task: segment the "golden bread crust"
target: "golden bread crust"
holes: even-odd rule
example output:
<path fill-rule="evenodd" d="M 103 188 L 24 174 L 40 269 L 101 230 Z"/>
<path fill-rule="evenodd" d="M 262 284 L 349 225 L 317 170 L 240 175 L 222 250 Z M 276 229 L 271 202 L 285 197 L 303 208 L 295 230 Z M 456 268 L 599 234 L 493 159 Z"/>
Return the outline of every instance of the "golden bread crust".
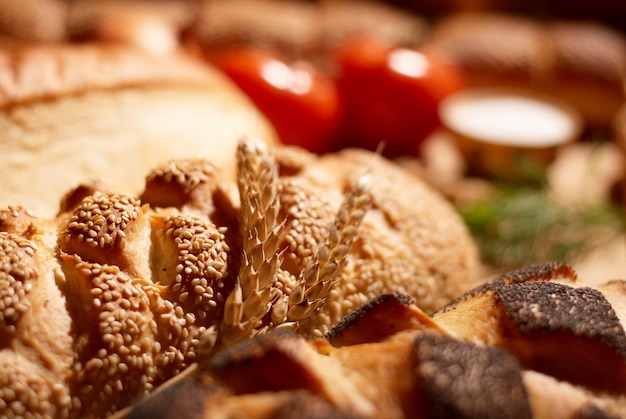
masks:
<path fill-rule="evenodd" d="M 626 380 L 626 372 L 622 346 L 626 336 L 607 303 L 596 290 L 578 286 L 568 278 L 573 271 L 566 265 L 545 265 L 515 271 L 472 291 L 430 320 L 436 327 L 426 327 L 417 308 L 400 295 L 384 295 L 369 303 L 325 339 L 313 340 L 274 331 L 229 348 L 209 359 L 202 359 L 180 379 L 166 385 L 159 391 L 116 417 L 141 417 L 167 399 L 175 399 L 180 409 L 193 409 L 203 399 L 202 412 L 206 415 L 236 411 L 257 396 L 278 403 L 288 393 L 308 392 L 324 400 L 344 414 L 363 418 L 450 417 L 492 417 L 539 418 L 622 417 L 625 413 L 626 388 L 612 385 Z M 457 328 L 446 322 L 445 315 L 458 311 Z M 192 385 L 197 398 L 184 400 L 183 391 Z M 488 317 L 497 317 L 509 326 L 494 328 Z M 416 322 L 395 321 L 399 311 L 407 319 L 412 315 Z M 378 328 L 376 338 L 370 339 L 372 333 L 358 323 Z M 517 333 L 533 335 L 508 345 Z M 600 368 L 587 366 L 598 359 L 608 363 Z M 211 397 L 218 389 L 229 402 Z M 579 341 L 575 343 L 565 336 L 569 333 L 577 334 Z M 329 394 L 327 389 L 339 386 L 342 391 Z M 569 369 L 561 371 L 553 367 L 566 364 Z M 506 305 L 506 315 L 499 311 L 498 305 Z M 250 370 L 254 380 L 245 380 Z M 612 301 L 624 301 L 615 294 Z M 616 282 L 606 285 L 614 290 Z M 528 297 L 520 299 L 518 293 L 523 293 Z M 468 328 L 473 322 L 475 334 Z M 611 363 L 616 356 L 621 362 Z"/>
<path fill-rule="evenodd" d="M 14 106 L 20 103 L 54 99 L 60 97 L 85 93 L 96 90 L 119 89 L 125 87 L 176 84 L 202 84 L 211 89 L 218 89 L 227 82 L 212 69 L 181 54 L 164 57 L 139 51 L 131 46 L 104 44 L 59 44 L 24 46 L 0 50 L 0 107 Z"/>
<path fill-rule="evenodd" d="M 65 37 L 65 23 L 68 11 L 68 3 L 61 0 L 24 0 L 17 2 L 9 0 L 1 0 L 0 5 L 0 34 L 17 43 L 53 43 L 63 41 Z"/>
<path fill-rule="evenodd" d="M 332 156 L 317 156 L 298 149 L 272 148 L 278 155 L 276 162 L 264 154 L 269 149 L 256 142 L 264 161 L 258 166 L 251 146 L 239 146 L 238 179 L 206 160 L 194 159 L 172 161 L 158 166 L 147 177 L 140 199 L 91 182 L 68 192 L 61 205 L 65 212 L 47 220 L 15 207 L 0 212 L 0 328 L 5 347 L 0 348 L 0 364 L 16 357 L 23 358 L 10 372 L 20 380 L 0 376 L 1 390 L 16 395 L 15 403 L 0 407 L 0 414 L 15 414 L 23 409 L 63 417 L 101 417 L 111 414 L 151 391 L 192 364 L 201 354 L 212 353 L 237 341 L 281 326 L 305 334 L 324 335 L 340 318 L 369 298 L 399 289 L 432 308 L 471 286 L 478 263 L 477 251 L 463 223 L 443 198 L 382 157 L 366 151 L 348 151 Z M 338 387 L 322 363 L 310 385 L 325 394 L 318 408 L 325 409 L 327 397 L 344 412 L 351 403 L 359 405 L 358 412 L 370 412 L 373 406 L 350 384 Z M 355 174 L 369 172 L 377 185 L 372 192 L 379 194 L 370 218 L 366 207 L 350 207 L 365 216 L 361 224 L 343 224 L 340 208 L 355 197 L 349 188 Z M 315 350 L 295 339 L 296 350 L 279 342 L 279 351 L 287 350 L 288 365 L 306 364 Z M 335 280 L 323 275 L 321 283 L 309 282 L 317 274 L 312 261 L 321 248 L 332 254 L 323 269 L 337 269 Z M 324 249 L 336 223 L 350 231 L 345 241 Z M 32 404 L 28 382 L 57 389 Z M 426 313 L 410 309 L 399 324 L 412 324 L 415 315 L 430 329 Z M 276 175 L 259 196 L 255 188 L 275 162 Z M 393 184 L 410 185 L 411 193 L 381 192 Z M 268 413 L 289 408 L 288 398 L 277 403 L 267 403 Z M 259 200 L 265 202 L 265 193 L 277 193 L 271 208 L 256 207 Z M 212 368 L 225 374 L 219 380 L 237 379 L 237 369 L 230 372 L 216 364 Z M 281 300 L 292 304 L 283 317 L 273 309 Z M 263 229 L 270 233 L 258 253 L 255 241 Z M 401 266 L 405 273 L 390 266 L 408 254 L 409 258 Z M 258 288 L 268 271 L 271 275 L 268 288 Z M 345 264 L 331 256 L 339 250 L 345 253 Z M 431 265 L 439 253 L 448 264 Z M 259 319 L 249 323 L 246 316 L 261 311 Z M 290 377 L 293 386 L 310 373 Z M 393 255 L 393 242 L 401 247 L 401 255 Z M 453 243 L 440 239 L 449 234 L 456 234 Z M 258 211 L 268 215 L 254 222 Z M 300 292 L 308 298 L 297 299 Z"/>
<path fill-rule="evenodd" d="M 151 54 L 133 47 L 109 44 L 68 45 L 23 47 L 0 51 L 0 129 L 4 134 L 0 149 L 3 159 L 0 175 L 7 180 L 0 186 L 0 206 L 20 205 L 41 216 L 52 217 L 58 212 L 60 198 L 71 188 L 96 181 L 125 193 L 138 194 L 150 169 L 171 159 L 196 157 L 208 159 L 226 170 L 234 171 L 234 152 L 241 135 L 253 135 L 271 144 L 277 140 L 274 130 L 243 93 L 229 80 L 211 67 L 182 54 Z M 111 170 L 114 165 L 122 169 Z"/>

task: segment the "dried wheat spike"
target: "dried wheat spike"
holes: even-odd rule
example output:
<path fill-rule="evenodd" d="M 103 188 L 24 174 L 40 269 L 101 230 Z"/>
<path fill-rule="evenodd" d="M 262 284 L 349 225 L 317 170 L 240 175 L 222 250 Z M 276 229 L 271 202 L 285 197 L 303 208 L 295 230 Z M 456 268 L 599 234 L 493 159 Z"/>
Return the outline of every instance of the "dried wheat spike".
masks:
<path fill-rule="evenodd" d="M 278 220 L 279 204 L 279 185 L 277 164 L 263 143 L 248 140 L 240 142 L 237 152 L 238 178 L 237 179 L 241 202 L 240 217 L 239 221 L 242 238 L 242 260 L 234 290 L 227 299 L 222 323 L 221 344 L 227 346 L 238 342 L 255 334 L 261 329 L 263 317 L 270 311 L 272 302 L 276 295 L 273 289 L 280 263 L 280 255 L 278 251 L 279 241 L 282 225 Z"/>
<path fill-rule="evenodd" d="M 311 316 L 316 310 L 324 304 L 325 298 L 339 278 L 346 261 L 360 224 L 371 204 L 371 186 L 372 180 L 370 174 L 365 174 L 357 179 L 349 188 L 335 220 L 329 229 L 328 235 L 325 241 L 321 243 L 316 252 L 303 270 L 297 283 L 289 297 L 287 319 L 291 321 L 299 321 Z"/>

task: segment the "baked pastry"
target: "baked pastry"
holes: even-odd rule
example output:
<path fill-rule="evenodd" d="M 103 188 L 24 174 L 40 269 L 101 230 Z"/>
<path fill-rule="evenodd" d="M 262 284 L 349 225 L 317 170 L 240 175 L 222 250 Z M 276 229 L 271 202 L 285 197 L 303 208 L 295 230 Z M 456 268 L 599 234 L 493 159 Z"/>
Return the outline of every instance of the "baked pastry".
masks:
<path fill-rule="evenodd" d="M 414 45 L 421 42 L 428 28 L 426 20 L 420 16 L 379 1 L 359 0 L 314 3 L 298 1 L 256 0 L 218 0 L 201 2 L 199 16 L 187 35 L 188 44 L 197 47 L 207 56 L 224 49 L 245 45 L 250 45 L 277 50 L 290 60 L 310 59 L 318 63 L 324 60 L 323 53 L 327 52 L 347 38 L 364 34 L 378 37 L 389 42 L 404 45 Z"/>
<path fill-rule="evenodd" d="M 30 414 L 55 417 L 104 417 L 145 395 L 195 362 L 201 350 L 203 357 L 276 327 L 321 338 L 345 315 L 377 295 L 399 290 L 432 311 L 473 285 L 478 263 L 477 250 L 466 228 L 449 203 L 416 178 L 373 153 L 350 149 L 334 155 L 316 156 L 300 150 L 275 146 L 273 154 L 262 141 L 245 141 L 238 146 L 237 178 L 204 159 L 177 160 L 161 165 L 148 175 L 143 192 L 137 196 L 116 192 L 95 183 L 81 185 L 65 195 L 58 218 L 39 218 L 16 206 L 0 211 L 0 416 Z"/>
<path fill-rule="evenodd" d="M 179 48 L 181 33 L 185 31 L 193 22 L 197 13 L 197 2 L 186 0 L 161 0 L 157 1 L 147 0 L 76 0 L 69 5 L 66 20 L 66 38 L 73 42 L 98 41 L 116 43 L 124 43 L 137 46 L 154 53 L 161 53 L 170 52 Z"/>
<path fill-rule="evenodd" d="M 66 28 L 65 24 L 68 11 L 68 2 L 61 0 L 25 0 L 18 2 L 7 0 L 1 0 L 0 5 L 0 42 L 4 45 L 8 44 L 55 43 L 63 41 L 66 36 Z"/>
<path fill-rule="evenodd" d="M 187 42 L 196 44 L 208 53 L 216 52 L 226 48 L 230 48 L 246 45 L 253 45 L 278 50 L 290 57 L 301 57 L 311 53 L 316 49 L 320 38 L 319 9 L 315 3 L 295 1 L 233 0 L 201 1 L 198 17 L 188 33 Z"/>
<path fill-rule="evenodd" d="M 201 359 L 173 382 L 167 384 L 116 417 L 167 418 L 183 412 L 194 417 L 230 416 L 239 413 L 253 418 L 292 417 L 295 405 L 301 406 L 297 414 L 302 417 L 375 418 L 505 417 L 535 418 L 624 417 L 626 389 L 626 335 L 614 308 L 623 306 L 626 295 L 623 281 L 613 281 L 599 290 L 581 286 L 569 265 L 545 264 L 514 271 L 470 291 L 430 317 L 413 304 L 408 296 L 393 293 L 379 296 L 348 316 L 323 339 L 313 339 L 277 332 L 273 332 L 229 348 L 211 358 Z"/>
<path fill-rule="evenodd" d="M 243 135 L 254 135 L 272 144 L 276 139 L 273 129 L 242 92 L 223 75 L 210 67 L 181 53 L 151 54 L 141 49 L 126 45 L 89 43 L 81 44 L 33 45 L 0 50 L 1 71 L 0 92 L 0 130 L 4 135 L 0 143 L 1 167 L 0 206 L 21 205 L 38 215 L 48 217 L 56 215 L 61 197 L 70 189 L 81 183 L 100 179 L 119 192 L 135 194 L 140 192 L 145 174 L 154 166 L 172 158 L 200 157 L 209 159 L 227 169 L 234 170 L 234 153 L 237 143 Z"/>

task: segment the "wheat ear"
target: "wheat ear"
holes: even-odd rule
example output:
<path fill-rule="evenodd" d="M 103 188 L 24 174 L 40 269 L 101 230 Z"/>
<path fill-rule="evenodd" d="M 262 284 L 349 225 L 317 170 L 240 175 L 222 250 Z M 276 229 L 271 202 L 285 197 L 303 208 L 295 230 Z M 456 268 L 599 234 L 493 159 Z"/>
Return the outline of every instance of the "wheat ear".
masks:
<path fill-rule="evenodd" d="M 234 289 L 226 300 L 220 336 L 221 346 L 228 346 L 252 336 L 262 330 L 264 316 L 269 313 L 276 293 L 273 287 L 277 272 L 280 266 L 279 239 L 283 226 L 278 220 L 279 208 L 279 185 L 277 164 L 264 143 L 247 140 L 240 142 L 237 151 L 238 185 L 241 202 L 239 217 L 243 254 L 240 268 Z"/>
<path fill-rule="evenodd" d="M 339 279 L 360 225 L 367 211 L 371 205 L 371 178 L 370 174 L 365 174 L 352 183 L 346 194 L 343 202 L 334 221 L 329 228 L 327 238 L 320 245 L 302 272 L 288 299 L 287 320 L 296 322 L 308 318 L 320 307 L 325 303 L 325 299 L 332 288 Z"/>

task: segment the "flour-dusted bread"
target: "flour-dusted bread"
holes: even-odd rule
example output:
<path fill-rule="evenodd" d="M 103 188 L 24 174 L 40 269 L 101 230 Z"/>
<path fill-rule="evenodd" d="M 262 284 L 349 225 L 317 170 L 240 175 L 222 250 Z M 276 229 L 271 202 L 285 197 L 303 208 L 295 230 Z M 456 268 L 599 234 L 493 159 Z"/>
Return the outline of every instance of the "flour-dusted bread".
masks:
<path fill-rule="evenodd" d="M 133 195 L 112 190 L 94 181 L 69 190 L 60 204 L 60 214 L 54 218 L 38 217 L 15 205 L 0 210 L 0 416 L 19 416 L 26 413 L 57 417 L 105 417 L 152 391 L 199 359 L 275 328 L 288 329 L 300 335 L 325 336 L 342 317 L 381 293 L 402 292 L 433 311 L 474 285 L 478 263 L 477 250 L 463 222 L 444 198 L 388 160 L 368 151 L 350 150 L 323 157 L 258 141 L 244 141 L 237 146 L 237 176 L 206 159 L 180 159 L 163 163 L 148 174 L 141 194 Z M 333 407 L 315 398 L 310 405 L 323 412 Z"/>
<path fill-rule="evenodd" d="M 273 129 L 246 97 L 227 78 L 208 66 L 179 53 L 153 54 L 129 46 L 89 43 L 69 45 L 39 45 L 0 50 L 0 130 L 2 137 L 0 144 L 1 165 L 0 206 L 21 205 L 41 216 L 51 216 L 57 213 L 59 200 L 67 190 L 83 182 L 101 180 L 120 192 L 138 194 L 149 169 L 169 159 L 191 157 L 206 158 L 227 169 L 233 169 L 236 144 L 245 135 L 254 135 L 272 144 L 275 140 Z"/>

